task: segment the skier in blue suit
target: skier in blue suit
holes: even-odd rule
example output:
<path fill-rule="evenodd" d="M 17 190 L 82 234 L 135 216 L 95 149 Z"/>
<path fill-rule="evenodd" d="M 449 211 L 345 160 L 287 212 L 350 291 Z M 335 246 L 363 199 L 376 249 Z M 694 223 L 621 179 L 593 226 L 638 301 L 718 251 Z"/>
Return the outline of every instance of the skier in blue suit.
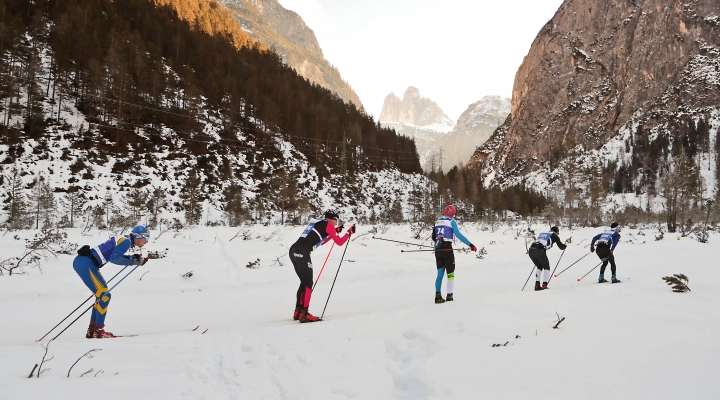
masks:
<path fill-rule="evenodd" d="M 438 219 L 433 229 L 432 239 L 435 244 L 435 253 L 437 272 L 437 276 L 435 284 L 436 293 L 435 300 L 435 304 L 440 304 L 446 301 L 453 301 L 455 261 L 454 252 L 452 249 L 452 245 L 454 238 L 458 238 L 462 242 L 471 248 L 473 252 L 478 250 L 460 231 L 454 217 L 456 213 L 456 208 L 452 205 L 447 205 L 444 211 L 444 216 Z M 443 299 L 441 295 L 441 286 L 444 274 L 447 270 L 447 298 Z"/>
<path fill-rule="evenodd" d="M 138 253 L 128 257 L 124 254 L 133 246 L 141 248 L 146 244 L 150 236 L 148 229 L 139 225 L 132 229 L 129 235 L 118 237 L 112 237 L 106 241 L 94 247 L 87 245 L 78 250 L 78 256 L 74 259 L 73 268 L 90 290 L 94 293 L 96 300 L 92 311 L 90 324 L 86 334 L 86 338 L 114 338 L 113 334 L 104 330 L 105 320 L 109 303 L 112 295 L 108 290 L 107 284 L 99 270 L 108 262 L 119 265 L 144 265 L 148 258 L 142 258 Z"/>
<path fill-rule="evenodd" d="M 622 226 L 616 222 L 613 222 L 609 229 L 593 237 L 590 248 L 591 252 L 595 252 L 604 263 L 602 264 L 598 281 L 600 283 L 609 282 L 604 279 L 604 272 L 608 263 L 610 263 L 612 275 L 611 280 L 612 283 L 620 283 L 621 281 L 616 278 L 616 266 L 613 252 L 620 240 L 620 233 Z"/>

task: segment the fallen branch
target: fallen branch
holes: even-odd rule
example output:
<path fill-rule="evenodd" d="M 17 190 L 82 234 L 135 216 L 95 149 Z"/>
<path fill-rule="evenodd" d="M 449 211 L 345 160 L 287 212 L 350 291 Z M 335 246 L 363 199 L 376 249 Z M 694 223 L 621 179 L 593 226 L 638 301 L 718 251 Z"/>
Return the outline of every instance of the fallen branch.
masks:
<path fill-rule="evenodd" d="M 559 329 L 558 327 L 565 319 L 565 317 L 560 317 L 558 313 L 556 312 L 557 317 L 558 315 L 558 320 L 554 326 L 553 325 L 553 329 Z"/>
<path fill-rule="evenodd" d="M 32 378 L 34 373 L 38 366 L 37 362 L 28 377 L 28 378 Z"/>
<path fill-rule="evenodd" d="M 67 377 L 69 378 L 71 370 L 81 359 L 85 357 L 89 358 L 93 358 L 94 356 L 90 353 L 94 352 L 103 350 L 101 349 L 92 349 L 84 354 L 76 360 L 76 362 L 72 365 L 68 371 Z"/>

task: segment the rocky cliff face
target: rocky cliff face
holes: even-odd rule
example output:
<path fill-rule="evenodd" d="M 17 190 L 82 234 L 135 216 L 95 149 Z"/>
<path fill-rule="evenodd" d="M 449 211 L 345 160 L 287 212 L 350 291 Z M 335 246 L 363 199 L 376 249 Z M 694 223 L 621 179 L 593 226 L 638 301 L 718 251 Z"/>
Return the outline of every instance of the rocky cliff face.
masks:
<path fill-rule="evenodd" d="M 507 117 L 510 111 L 510 99 L 493 96 L 487 96 L 475 103 L 471 104 L 458 120 L 457 124 L 447 117 L 439 106 L 432 100 L 421 96 L 418 88 L 408 87 L 401 100 L 394 94 L 387 95 L 379 120 L 385 126 L 394 128 L 400 134 L 415 139 L 421 164 L 426 171 L 442 169 L 446 172 L 454 166 L 467 161 L 477 146 L 485 142 L 492 133 Z"/>
<path fill-rule="evenodd" d="M 421 96 L 419 90 L 414 87 L 408 87 L 403 96 L 402 100 L 392 93 L 387 96 L 384 102 L 379 121 L 384 127 L 392 128 L 400 134 L 414 139 L 420 160 L 421 165 L 426 170 L 432 169 L 434 155 L 438 153 L 437 139 L 452 130 L 454 126 L 453 122 L 434 101 Z"/>
<path fill-rule="evenodd" d="M 643 167 L 638 160 L 648 155 L 648 143 L 654 143 L 666 150 L 697 132 L 699 126 L 711 126 L 710 132 L 717 132 L 713 117 L 720 103 L 720 2 L 691 0 L 684 2 L 671 2 L 660 0 L 566 0 L 552 19 L 541 30 L 516 74 L 513 92 L 511 116 L 473 156 L 469 164 L 483 166 L 491 184 L 504 184 L 541 168 L 557 166 L 568 147 L 601 150 L 614 141 L 624 142 L 619 152 L 607 151 L 607 157 L 628 169 Z"/>
<path fill-rule="evenodd" d="M 442 164 L 452 166 L 467 162 L 477 147 L 485 143 L 497 127 L 501 125 L 510 113 L 511 105 L 511 99 L 498 96 L 486 96 L 472 104 L 461 114 L 453 131 L 443 136 L 438 138 L 437 145 L 443 149 L 443 155 L 445 159 Z"/>
<path fill-rule="evenodd" d="M 362 104 L 358 96 L 347 82 L 343 80 L 338 70 L 325 59 L 320 46 L 313 32 L 295 12 L 283 8 L 277 0 L 217 0 L 229 9 L 247 32 L 255 39 L 280 54 L 284 61 L 293 68 L 302 76 L 315 83 L 332 91 L 345 101 L 353 104 L 362 109 Z"/>
<path fill-rule="evenodd" d="M 401 101 L 396 95 L 391 94 L 386 97 L 379 119 L 380 122 L 391 122 L 409 124 L 417 126 L 428 127 L 436 126 L 441 127 L 454 126 L 453 122 L 442 110 L 436 103 L 429 99 L 421 96 L 419 90 L 414 87 L 408 87 Z"/>

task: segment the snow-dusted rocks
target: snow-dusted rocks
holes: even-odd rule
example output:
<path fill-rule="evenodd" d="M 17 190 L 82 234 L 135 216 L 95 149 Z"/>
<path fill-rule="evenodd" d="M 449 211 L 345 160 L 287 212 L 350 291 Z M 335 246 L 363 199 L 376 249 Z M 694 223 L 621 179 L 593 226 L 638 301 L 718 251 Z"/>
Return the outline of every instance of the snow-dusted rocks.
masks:
<path fill-rule="evenodd" d="M 421 164 L 426 171 L 442 167 L 446 171 L 458 164 L 467 162 L 476 147 L 484 143 L 494 130 L 498 126 L 505 120 L 510 111 L 510 99 L 494 96 L 486 96 L 477 102 L 470 105 L 455 124 L 434 101 L 421 96 L 417 88 L 409 87 L 401 99 L 392 93 L 386 97 L 379 120 L 384 127 L 392 127 L 400 134 L 415 139 Z"/>

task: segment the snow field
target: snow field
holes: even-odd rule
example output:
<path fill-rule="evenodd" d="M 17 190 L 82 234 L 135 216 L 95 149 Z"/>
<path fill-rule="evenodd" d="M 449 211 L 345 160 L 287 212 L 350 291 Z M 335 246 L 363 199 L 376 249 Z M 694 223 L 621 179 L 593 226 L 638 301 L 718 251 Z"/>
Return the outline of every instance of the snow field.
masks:
<path fill-rule="evenodd" d="M 44 274 L 28 268 L 25 275 L 0 277 L 0 399 L 94 399 L 100 395 L 110 399 L 353 399 L 523 398 L 562 399 L 715 398 L 720 386 L 715 376 L 720 348 L 717 339 L 720 275 L 714 257 L 718 235 L 712 235 L 708 245 L 667 233 L 661 242 L 626 228 L 616 252 L 620 284 L 596 284 L 599 269 L 576 281 L 600 261 L 593 253 L 550 282 L 551 291 L 533 292 L 533 276 L 523 292 L 519 291 L 532 268 L 522 239 L 467 223 L 460 228 L 473 243 L 489 252 L 483 260 L 456 251 L 456 301 L 439 305 L 433 303 L 436 270 L 432 252 L 400 253 L 412 247 L 372 239 L 368 227 L 359 226 L 357 239 L 349 244 L 322 323 L 300 324 L 290 318 L 299 281 L 286 254 L 303 227 L 255 226 L 253 240 L 230 240 L 238 229 L 206 227 L 154 235 L 144 251 L 168 249 L 166 258 L 151 260 L 115 288 L 106 321 L 109 332 L 140 336 L 101 340 L 84 339 L 89 313 L 49 346 L 47 370 L 40 378 L 26 379 L 33 365 L 41 361 L 44 350 L 35 341 L 90 294 L 72 269 L 72 256 L 64 255 L 44 265 Z M 309 308 L 319 317 L 329 293 L 344 247 L 334 246 Z M 562 239 L 574 236 L 557 269 L 557 273 L 588 252 L 589 239 L 602 229 L 583 229 L 560 233 Z M 673 293 L 660 277 L 684 272 L 690 279 L 691 293 Z M 17 255 L 24 246 L 10 234 L 0 237 L 0 259 Z M 409 226 L 401 224 L 377 236 L 396 240 L 423 243 L 411 239 Z M 69 229 L 69 241 L 80 244 L 101 242 L 109 233 L 94 231 L 88 237 Z M 330 248 L 329 243 L 312 253 L 316 277 Z M 83 353 L 95 348 L 103 349 L 91 359 L 81 359 L 67 379 L 67 370 Z M 109 265 L 101 270 L 107 280 L 123 267 Z M 555 248 L 547 252 L 553 269 L 562 252 Z M 567 319 L 555 331 L 556 312 Z M 244 268 L 260 257 L 259 269 Z M 23 231 L 17 235 L 29 238 L 33 232 Z M 283 266 L 271 264 L 280 255 Z M 192 270 L 191 279 L 180 276 Z"/>

